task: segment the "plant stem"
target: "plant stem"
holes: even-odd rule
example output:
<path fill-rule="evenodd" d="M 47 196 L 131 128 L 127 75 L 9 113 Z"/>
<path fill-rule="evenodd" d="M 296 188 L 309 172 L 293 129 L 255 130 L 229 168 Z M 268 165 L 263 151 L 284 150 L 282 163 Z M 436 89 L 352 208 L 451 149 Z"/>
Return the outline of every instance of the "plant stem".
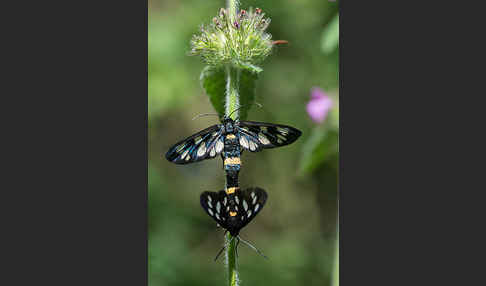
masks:
<path fill-rule="evenodd" d="M 225 108 L 225 116 L 230 117 L 234 120 L 239 117 L 239 113 L 238 109 L 240 105 L 239 100 L 239 82 L 240 72 L 238 68 L 227 65 L 226 68 L 226 85 Z M 228 231 L 225 239 L 226 249 L 225 258 L 226 256 L 226 264 L 228 268 L 228 278 L 229 286 L 238 286 L 239 284 L 237 267 L 236 246 L 236 239 L 231 240 L 232 236 Z M 227 0 L 227 7 L 231 22 L 234 22 L 238 8 L 238 0 Z"/>
<path fill-rule="evenodd" d="M 228 65 L 226 68 L 226 99 L 225 116 L 228 117 L 231 115 L 231 117 L 234 121 L 239 115 L 238 109 L 239 107 L 239 77 L 240 73 L 238 68 L 232 67 Z M 231 240 L 232 237 L 229 231 L 226 236 L 226 263 L 228 270 L 229 286 L 238 286 L 239 281 L 238 277 L 236 257 L 236 239 Z"/>
<path fill-rule="evenodd" d="M 230 233 L 228 232 L 225 238 L 227 240 L 225 241 L 226 247 L 226 264 L 228 268 L 228 281 L 230 286 L 238 286 L 239 284 L 238 274 L 236 262 L 237 257 L 236 256 L 236 239 L 231 240 L 232 237 Z"/>
<path fill-rule="evenodd" d="M 239 111 L 237 111 L 240 105 L 239 100 L 239 86 L 240 72 L 239 68 L 234 67 L 230 65 L 226 65 L 226 95 L 225 102 L 226 100 L 225 113 L 226 116 L 230 116 L 234 120 L 239 117 Z M 237 0 L 227 0 L 226 4 L 229 16 L 231 20 L 230 23 L 235 22 L 238 9 L 239 1 Z"/>
<path fill-rule="evenodd" d="M 232 67 L 228 65 L 226 68 L 226 94 L 225 99 L 226 103 L 225 110 L 225 116 L 228 117 L 230 116 L 234 120 L 239 117 L 239 110 L 238 112 L 239 104 L 239 72 L 238 68 Z M 236 257 L 236 239 L 231 239 L 232 237 L 229 231 L 226 236 L 226 256 L 226 264 L 228 268 L 228 277 L 230 286 L 238 286 L 239 282 L 238 277 Z M 227 186 L 227 180 L 226 183 Z"/>
<path fill-rule="evenodd" d="M 226 83 L 225 110 L 225 114 L 227 117 L 231 115 L 231 118 L 234 120 L 239 117 L 239 113 L 238 109 L 240 105 L 239 98 L 239 84 L 240 72 L 238 68 L 227 65 L 226 68 Z"/>

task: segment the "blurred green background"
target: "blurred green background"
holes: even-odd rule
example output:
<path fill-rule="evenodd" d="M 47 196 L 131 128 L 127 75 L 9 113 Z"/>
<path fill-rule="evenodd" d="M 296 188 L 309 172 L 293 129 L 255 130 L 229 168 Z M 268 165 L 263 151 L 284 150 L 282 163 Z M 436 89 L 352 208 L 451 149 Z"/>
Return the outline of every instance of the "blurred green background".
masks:
<path fill-rule="evenodd" d="M 293 145 L 251 154 L 243 152 L 239 187 L 259 186 L 268 192 L 269 198 L 261 213 L 241 231 L 241 236 L 252 243 L 270 258 L 265 260 L 243 244 L 239 248 L 239 268 L 242 285 L 335 285 L 337 232 L 338 133 L 338 32 L 337 21 L 338 3 L 319 0 L 269 0 L 251 1 L 241 0 L 241 8 L 260 7 L 272 21 L 268 29 L 274 40 L 287 40 L 290 44 L 278 46 L 262 65 L 263 71 L 257 84 L 256 101 L 262 104 L 263 108 L 251 108 L 248 120 L 285 124 L 293 126 L 303 131 L 303 135 Z M 214 257 L 223 244 L 223 232 L 200 207 L 199 194 L 206 190 L 217 191 L 223 189 L 225 181 L 222 161 L 217 159 L 186 165 L 176 165 L 161 157 L 172 144 L 219 121 L 216 117 L 207 117 L 191 120 L 196 115 L 214 111 L 199 82 L 199 77 L 204 65 L 199 58 L 187 56 L 191 35 L 198 32 L 201 24 L 208 24 L 225 4 L 225 0 L 150 0 L 148 36 L 149 87 L 149 285 L 227 285 L 223 259 L 213 262 Z M 325 122 L 318 124 L 312 121 L 306 111 L 312 87 L 320 87 L 334 100 L 335 105 Z"/>

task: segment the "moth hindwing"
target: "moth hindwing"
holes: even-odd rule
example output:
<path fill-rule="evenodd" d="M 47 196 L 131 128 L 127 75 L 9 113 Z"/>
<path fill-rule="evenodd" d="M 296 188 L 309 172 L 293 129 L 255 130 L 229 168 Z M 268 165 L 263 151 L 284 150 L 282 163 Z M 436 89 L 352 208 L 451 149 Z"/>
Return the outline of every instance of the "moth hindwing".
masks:
<path fill-rule="evenodd" d="M 235 193 L 228 194 L 224 191 L 214 192 L 207 191 L 202 193 L 200 197 L 201 206 L 206 212 L 210 216 L 223 228 L 229 231 L 234 236 L 238 235 L 239 231 L 249 223 L 261 210 L 265 204 L 268 196 L 266 192 L 263 189 L 256 187 L 243 190 L 236 190 Z"/>

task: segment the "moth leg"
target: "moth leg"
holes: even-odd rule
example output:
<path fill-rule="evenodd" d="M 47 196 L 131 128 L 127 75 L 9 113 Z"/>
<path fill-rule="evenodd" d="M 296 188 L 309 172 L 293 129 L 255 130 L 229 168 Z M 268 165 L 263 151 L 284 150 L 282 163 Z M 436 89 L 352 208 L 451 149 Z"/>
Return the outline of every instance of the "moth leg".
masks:
<path fill-rule="evenodd" d="M 238 246 L 240 242 L 240 240 L 238 236 L 237 241 L 235 247 L 235 253 L 237 259 L 238 257 Z"/>

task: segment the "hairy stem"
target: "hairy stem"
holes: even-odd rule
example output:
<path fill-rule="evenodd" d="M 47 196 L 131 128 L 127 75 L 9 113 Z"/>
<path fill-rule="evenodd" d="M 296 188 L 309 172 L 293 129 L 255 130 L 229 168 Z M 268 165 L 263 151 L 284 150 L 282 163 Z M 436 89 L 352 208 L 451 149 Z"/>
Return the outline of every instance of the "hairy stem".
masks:
<path fill-rule="evenodd" d="M 226 98 L 225 117 L 231 117 L 234 121 L 239 115 L 238 109 L 239 107 L 239 70 L 234 67 L 226 66 Z M 230 286 L 238 286 L 239 284 L 237 268 L 236 245 L 236 239 L 232 239 L 232 235 L 228 232 L 226 236 L 226 264 L 228 268 L 228 277 Z"/>
<path fill-rule="evenodd" d="M 236 262 L 237 264 L 236 249 L 236 239 L 232 239 L 232 235 L 228 232 L 226 236 L 226 242 L 225 240 L 226 248 L 226 264 L 228 267 L 228 281 L 230 286 L 238 286 L 239 284 L 238 274 L 237 267 Z"/>
<path fill-rule="evenodd" d="M 225 74 L 226 72 L 225 116 L 230 117 L 234 120 L 240 117 L 238 109 L 240 104 L 239 91 L 240 70 L 227 64 Z M 225 255 L 226 259 L 226 264 L 228 268 L 228 278 L 229 286 L 238 286 L 239 284 L 237 266 L 236 247 L 236 239 L 231 239 L 232 237 L 229 231 L 226 236 L 226 242 L 227 246 Z M 238 8 L 238 0 L 227 0 L 227 7 L 231 22 L 235 21 Z"/>
<path fill-rule="evenodd" d="M 231 117 L 234 121 L 239 115 L 238 109 L 239 107 L 239 88 L 238 90 L 239 82 L 239 70 L 233 67 L 227 66 L 226 69 L 226 98 L 225 117 Z M 238 286 L 239 282 L 238 277 L 236 257 L 236 239 L 231 239 L 232 237 L 229 231 L 226 236 L 226 265 L 228 266 L 228 270 L 229 286 Z"/>
<path fill-rule="evenodd" d="M 226 84 L 225 109 L 225 113 L 226 117 L 230 116 L 234 120 L 239 117 L 239 111 L 238 109 L 240 105 L 239 90 L 240 69 L 227 65 L 226 68 Z"/>

